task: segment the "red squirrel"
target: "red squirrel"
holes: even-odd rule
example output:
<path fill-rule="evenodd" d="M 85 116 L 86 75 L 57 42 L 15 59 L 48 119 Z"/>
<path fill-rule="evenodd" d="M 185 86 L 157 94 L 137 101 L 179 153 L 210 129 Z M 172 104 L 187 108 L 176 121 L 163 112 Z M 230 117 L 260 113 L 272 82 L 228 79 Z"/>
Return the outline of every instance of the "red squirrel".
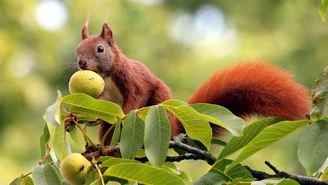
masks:
<path fill-rule="evenodd" d="M 307 89 L 293 80 L 293 76 L 281 69 L 263 62 L 246 62 L 217 72 L 208 80 L 198 88 L 188 101 L 189 104 L 198 103 L 208 103 L 217 104 L 225 107 L 238 116 L 245 118 L 250 115 L 259 115 L 267 117 L 281 117 L 290 120 L 306 119 L 306 114 L 311 110 L 311 100 Z M 163 81 L 158 78 L 143 64 L 138 61 L 126 57 L 119 49 L 114 41 L 112 31 L 106 22 L 104 23 L 100 34 L 89 36 L 87 24 L 82 29 L 82 41 L 77 48 L 76 52 L 78 67 L 82 70 L 93 70 L 105 79 L 105 88 L 102 94 L 97 98 L 115 102 L 121 106 L 125 114 L 134 109 L 138 109 L 144 107 L 158 104 L 172 97 L 170 89 Z M 184 131 L 183 127 L 178 120 L 169 115 L 171 123 L 172 135 L 175 136 Z M 101 123 L 99 129 L 99 139 L 102 139 L 105 133 L 111 125 L 107 123 Z M 217 137 L 222 129 L 218 127 L 213 127 L 213 131 Z M 109 144 L 111 136 L 106 139 L 106 144 Z"/>

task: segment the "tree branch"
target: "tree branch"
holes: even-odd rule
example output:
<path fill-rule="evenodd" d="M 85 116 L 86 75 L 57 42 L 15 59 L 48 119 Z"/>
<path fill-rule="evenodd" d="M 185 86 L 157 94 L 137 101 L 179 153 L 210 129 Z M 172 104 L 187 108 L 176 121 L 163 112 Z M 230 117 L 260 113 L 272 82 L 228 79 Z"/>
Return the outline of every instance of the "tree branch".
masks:
<path fill-rule="evenodd" d="M 302 185 L 328 185 L 328 182 L 318 179 L 311 177 L 292 174 L 279 170 L 266 160 L 265 163 L 275 174 L 269 174 L 265 172 L 252 169 L 248 166 L 244 166 L 252 175 L 255 179 L 261 180 L 269 178 L 288 178 L 294 180 L 298 182 Z M 209 165 L 213 165 L 216 162 L 217 158 L 208 152 L 202 150 L 198 148 L 190 146 L 186 144 L 179 142 L 174 141 L 170 141 L 169 146 L 171 148 L 178 148 L 187 152 L 186 154 L 177 156 L 167 156 L 166 161 L 171 162 L 178 162 L 184 160 L 202 160 L 206 161 Z M 108 146 L 104 146 L 104 155 L 110 155 L 112 156 L 119 151 L 120 147 L 119 144 L 112 147 Z M 85 152 L 84 155 L 87 159 L 91 160 L 93 156 L 96 160 L 98 157 L 102 156 L 102 152 L 99 150 L 91 152 Z M 142 158 L 137 158 L 135 159 L 141 162 L 148 162 L 147 156 Z"/>
<path fill-rule="evenodd" d="M 183 160 L 187 160 L 191 159 L 196 160 L 202 159 L 197 155 L 188 153 L 187 154 L 176 156 L 167 156 L 166 161 L 169 162 L 179 162 Z"/>
<path fill-rule="evenodd" d="M 198 148 L 190 146 L 186 144 L 180 142 L 170 141 L 169 146 L 171 148 L 178 148 L 188 152 L 188 153 L 184 155 L 174 156 L 167 156 L 166 161 L 171 162 L 179 162 L 179 161 L 192 159 L 195 160 L 202 160 L 206 161 L 209 165 L 213 165 L 217 159 L 217 158 L 208 152 L 202 150 Z M 85 157 L 90 160 L 94 157 L 96 159 L 104 155 L 107 156 L 112 156 L 119 151 L 120 147 L 119 144 L 112 147 L 108 146 L 104 146 L 104 151 L 103 155 L 102 152 L 100 149 L 95 151 L 89 152 L 91 151 L 86 151 L 84 154 Z M 143 158 L 139 158 L 135 159 L 138 160 L 142 162 L 146 162 L 149 160 L 145 157 Z"/>
<path fill-rule="evenodd" d="M 167 162 L 179 162 L 183 160 L 190 160 L 188 159 L 196 160 L 203 159 L 201 160 L 205 160 L 200 157 L 200 156 L 193 154 L 187 153 L 187 154 L 176 156 L 167 156 L 166 161 Z M 135 159 L 141 162 L 144 163 L 149 161 L 147 157 L 143 157 L 141 158 L 137 158 Z"/>
<path fill-rule="evenodd" d="M 275 174 L 269 174 L 261 171 L 255 170 L 249 167 L 250 166 L 245 166 L 246 169 L 251 173 L 253 177 L 259 180 L 261 180 L 269 178 L 287 178 L 292 179 L 298 182 L 302 185 L 328 185 L 328 182 L 318 179 L 311 177 L 298 175 L 292 174 L 282 171 L 280 171 L 270 163 L 267 161 L 265 161 L 265 163 L 269 168 L 273 170 Z"/>
<path fill-rule="evenodd" d="M 84 157 L 88 159 L 90 162 L 94 156 L 95 160 L 96 159 L 102 156 L 115 156 L 115 153 L 116 155 L 120 148 L 120 146 L 118 145 L 116 145 L 111 147 L 109 146 L 104 146 L 103 150 L 102 152 L 100 147 L 98 150 L 91 152 L 86 151 L 86 152 L 83 153 Z"/>
<path fill-rule="evenodd" d="M 171 148 L 178 148 L 183 150 L 194 155 L 196 157 L 194 158 L 185 158 L 188 159 L 193 159 L 197 160 L 198 159 L 205 160 L 209 165 L 213 165 L 217 159 L 217 158 L 210 153 L 202 150 L 198 148 L 190 146 L 186 144 L 179 142 L 174 141 L 170 141 L 169 146 Z M 186 155 L 185 157 L 187 157 Z M 190 157 L 189 155 L 188 157 Z"/>

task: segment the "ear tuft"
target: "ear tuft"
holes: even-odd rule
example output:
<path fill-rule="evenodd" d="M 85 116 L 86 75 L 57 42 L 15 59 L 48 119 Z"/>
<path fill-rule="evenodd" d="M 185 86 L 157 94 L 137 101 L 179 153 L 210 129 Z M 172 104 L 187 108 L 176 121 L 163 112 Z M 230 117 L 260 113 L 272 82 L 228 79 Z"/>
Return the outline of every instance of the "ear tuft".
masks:
<path fill-rule="evenodd" d="M 88 30 L 89 15 L 89 11 L 88 13 L 85 24 L 82 29 L 82 38 L 83 40 L 89 37 Z"/>
<path fill-rule="evenodd" d="M 102 31 L 100 35 L 102 38 L 106 40 L 110 43 L 114 42 L 113 41 L 113 38 L 112 31 L 106 22 L 103 24 L 103 26 Z"/>

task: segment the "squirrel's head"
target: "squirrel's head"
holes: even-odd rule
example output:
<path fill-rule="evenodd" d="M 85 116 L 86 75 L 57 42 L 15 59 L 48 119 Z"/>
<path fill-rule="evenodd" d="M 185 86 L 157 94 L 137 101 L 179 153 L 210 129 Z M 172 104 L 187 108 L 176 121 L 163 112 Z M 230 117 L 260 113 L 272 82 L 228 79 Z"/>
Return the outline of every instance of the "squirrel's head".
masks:
<path fill-rule="evenodd" d="M 87 23 L 82 29 L 82 41 L 79 45 L 76 50 L 76 54 L 78 67 L 82 70 L 91 70 L 97 73 L 103 77 L 110 75 L 111 70 L 116 57 L 115 57 L 117 52 L 114 52 L 118 49 L 115 45 L 112 32 L 107 23 L 104 23 L 103 25 L 101 34 L 89 36 L 88 32 L 88 28 Z"/>

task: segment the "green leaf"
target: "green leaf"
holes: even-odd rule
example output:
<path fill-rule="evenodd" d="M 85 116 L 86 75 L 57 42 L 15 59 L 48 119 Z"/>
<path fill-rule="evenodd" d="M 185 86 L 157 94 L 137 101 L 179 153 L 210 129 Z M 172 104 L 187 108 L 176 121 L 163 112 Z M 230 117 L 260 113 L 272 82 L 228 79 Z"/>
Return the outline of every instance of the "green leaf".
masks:
<path fill-rule="evenodd" d="M 312 121 L 306 120 L 301 120 L 299 121 L 283 121 L 267 127 L 250 142 L 248 143 L 236 159 L 228 166 L 226 170 L 230 170 L 233 167 L 238 164 L 242 161 L 246 159 L 250 156 L 259 151 L 265 147 L 279 140 L 300 128 L 310 123 Z"/>
<path fill-rule="evenodd" d="M 264 185 L 299 185 L 299 183 L 297 181 L 289 179 L 285 179 L 273 178 L 268 178 L 270 179 L 265 179 L 261 181 L 253 181 L 257 183 L 255 184 Z"/>
<path fill-rule="evenodd" d="M 39 166 L 33 170 L 32 175 L 33 180 L 35 184 L 36 185 L 46 185 L 44 184 L 51 185 L 61 185 L 62 183 L 62 182 L 58 173 L 54 166 L 53 166 L 48 163 L 45 164 L 41 166 Z"/>
<path fill-rule="evenodd" d="M 187 182 L 191 182 L 192 180 L 187 173 L 183 171 L 179 168 L 172 162 L 165 162 L 162 166 L 162 168 L 169 170 L 173 172 L 178 175 L 181 179 Z"/>
<path fill-rule="evenodd" d="M 220 161 L 219 161 L 213 165 L 209 172 L 217 173 L 218 174 L 222 177 L 223 177 L 225 181 L 231 181 L 235 179 L 240 177 L 245 178 L 253 178 L 249 171 L 243 166 L 240 164 L 238 164 L 229 169 L 230 170 L 225 171 L 225 168 L 233 162 L 234 161 L 225 159 Z"/>
<path fill-rule="evenodd" d="M 210 172 L 206 174 L 200 178 L 200 179 L 193 182 L 194 185 L 209 185 L 218 184 L 222 184 L 226 182 L 224 178 L 218 174 L 216 173 Z"/>
<path fill-rule="evenodd" d="M 48 143 L 50 139 L 50 135 L 47 124 L 45 124 L 43 130 L 43 131 L 40 137 L 39 144 L 39 145 L 41 156 L 42 159 L 47 153 L 47 143 Z"/>
<path fill-rule="evenodd" d="M 297 181 L 290 179 L 283 179 L 276 185 L 300 185 Z"/>
<path fill-rule="evenodd" d="M 307 171 L 308 174 L 311 175 L 317 171 L 322 165 L 325 161 L 328 156 L 328 121 L 326 120 L 317 120 L 319 121 L 315 122 L 308 126 L 306 131 L 302 137 L 299 143 L 297 154 L 298 154 L 298 158 L 301 163 Z"/>
<path fill-rule="evenodd" d="M 116 121 L 116 117 L 122 118 L 125 116 L 120 106 L 114 103 L 107 101 L 95 99 L 88 95 L 80 93 L 70 95 L 66 96 L 61 99 L 61 104 L 66 104 L 71 105 L 71 112 L 79 114 L 83 114 L 99 118 L 107 122 L 111 123 L 115 123 Z"/>
<path fill-rule="evenodd" d="M 78 123 L 85 124 L 90 121 L 96 121 L 97 119 L 98 118 L 89 115 L 79 114 L 75 116 L 77 117 L 76 118 L 78 122 Z"/>
<path fill-rule="evenodd" d="M 323 171 L 323 172 L 320 177 L 321 181 L 322 180 L 328 181 L 328 166 L 326 166 L 324 170 Z"/>
<path fill-rule="evenodd" d="M 153 106 L 149 111 L 149 112 L 146 118 L 145 125 L 145 131 L 144 146 L 146 155 L 149 161 L 152 165 L 156 167 L 160 167 L 165 161 L 168 153 L 169 142 L 171 137 L 171 126 L 167 116 L 166 111 L 163 106 Z"/>
<path fill-rule="evenodd" d="M 84 114 L 96 117 L 105 121 L 109 123 L 115 123 L 117 121 L 117 117 L 109 113 L 99 112 L 94 111 L 87 108 L 75 106 L 71 106 L 70 109 L 71 113 L 78 114 Z"/>
<path fill-rule="evenodd" d="M 228 143 L 220 139 L 216 138 L 212 138 L 211 143 L 214 144 L 224 146 L 228 145 L 226 144 Z"/>
<path fill-rule="evenodd" d="M 229 110 L 228 109 L 218 105 L 211 104 L 199 103 L 200 104 L 197 104 L 189 105 L 198 112 L 204 115 L 204 119 L 213 124 L 215 124 L 221 127 L 226 129 L 230 132 L 235 136 L 240 136 L 241 133 L 245 125 L 244 120 L 239 117 L 236 116 Z"/>
<path fill-rule="evenodd" d="M 57 99 L 55 103 L 47 108 L 44 115 L 43 114 L 43 119 L 48 123 L 53 124 L 51 125 L 58 126 L 60 123 L 60 101 L 62 97 L 62 95 L 60 91 L 58 89 L 57 94 Z"/>
<path fill-rule="evenodd" d="M 98 162 L 101 162 L 100 167 L 103 173 L 109 167 L 111 167 L 118 164 L 131 164 L 129 165 L 137 164 L 141 164 L 141 162 L 134 160 L 128 159 L 118 158 L 107 156 L 104 157 L 100 157 L 98 160 Z M 128 181 L 125 179 L 112 176 L 104 176 L 105 183 L 109 181 L 111 181 L 110 185 L 111 184 L 128 184 Z M 114 182 L 118 182 L 119 183 L 114 183 Z"/>
<path fill-rule="evenodd" d="M 55 136 L 57 126 L 55 126 L 49 123 L 47 123 L 47 127 L 49 132 L 50 137 L 48 143 L 50 148 L 51 147 L 53 146 L 53 143 Z"/>
<path fill-rule="evenodd" d="M 69 134 L 72 139 L 77 146 L 78 147 L 82 150 L 86 149 L 85 148 L 86 142 L 84 138 L 84 136 L 82 132 L 78 127 L 77 125 L 73 124 L 74 125 L 70 125 L 69 130 Z"/>
<path fill-rule="evenodd" d="M 120 164 L 133 164 L 140 163 L 141 165 L 141 162 L 135 160 L 119 158 L 109 157 L 111 156 L 106 156 L 104 157 L 100 157 L 98 160 L 98 162 L 101 162 L 100 168 L 101 166 L 101 168 L 115 166 L 113 165 Z"/>
<path fill-rule="evenodd" d="M 113 177 L 106 177 L 104 178 L 105 180 L 106 185 L 140 185 L 133 182 L 130 182 L 127 180 L 121 178 Z M 103 184 L 98 184 L 101 185 Z M 95 185 L 97 185 L 96 183 Z"/>
<path fill-rule="evenodd" d="M 169 99 L 171 100 L 168 100 L 160 104 L 172 106 L 174 107 L 187 106 L 189 105 L 189 104 L 180 100 L 173 99 Z"/>
<path fill-rule="evenodd" d="M 326 13 L 328 8 L 328 0 L 321 0 L 321 6 L 319 10 L 319 13 L 323 21 L 325 21 L 326 17 Z"/>
<path fill-rule="evenodd" d="M 145 121 L 149 111 L 152 106 L 148 106 L 150 107 L 144 107 L 140 109 L 139 110 L 139 114 L 138 115 L 141 119 Z"/>
<path fill-rule="evenodd" d="M 204 120 L 202 116 L 196 111 L 187 104 L 184 102 L 177 100 L 169 100 L 162 103 L 161 104 L 167 110 L 177 117 L 178 119 L 182 124 L 188 136 L 193 139 L 200 141 L 203 144 L 209 149 L 211 140 L 212 138 L 212 131 L 208 121 Z"/>
<path fill-rule="evenodd" d="M 90 183 L 89 184 L 85 183 L 87 185 L 102 185 L 101 182 L 101 180 L 99 178 Z"/>
<path fill-rule="evenodd" d="M 56 155 L 55 154 L 54 149 L 54 145 L 53 147 L 54 143 L 56 134 L 56 131 L 57 127 L 52 125 L 53 124 L 47 123 L 48 130 L 50 135 L 50 138 L 48 142 L 48 146 L 50 149 L 50 156 L 53 162 L 54 160 L 54 162 L 58 161 L 58 159 Z M 64 124 L 62 124 L 58 126 L 62 126 L 63 128 Z"/>
<path fill-rule="evenodd" d="M 34 185 L 34 183 L 31 177 L 29 176 L 22 176 L 20 177 L 19 177 L 13 180 L 10 184 L 11 185 Z"/>
<path fill-rule="evenodd" d="M 138 112 L 135 110 L 133 110 L 128 113 L 127 117 L 123 121 L 123 125 L 120 144 L 120 151 L 123 158 L 134 158 L 136 155 L 138 151 L 142 146 L 144 138 L 144 134 L 145 124 L 143 120 L 138 117 Z"/>
<path fill-rule="evenodd" d="M 261 120 L 252 123 L 250 124 L 244 129 L 241 137 L 233 137 L 227 144 L 221 152 L 218 158 L 218 160 L 225 158 L 234 153 L 245 146 L 265 128 L 282 120 L 283 119 L 277 118 L 269 118 Z"/>
<path fill-rule="evenodd" d="M 19 185 L 19 183 L 22 177 L 18 177 L 14 179 L 9 185 Z"/>
<path fill-rule="evenodd" d="M 105 171 L 103 175 L 106 176 L 112 176 L 125 179 L 130 181 L 137 182 L 143 184 L 151 184 L 172 185 L 184 185 L 184 183 L 180 177 L 173 173 L 163 169 L 154 167 L 145 164 L 137 163 L 128 164 L 130 163 L 123 163 L 121 164 L 117 164 L 110 167 Z"/>
<path fill-rule="evenodd" d="M 34 185 L 34 183 L 31 177 L 30 176 L 26 176 L 22 178 L 21 177 L 20 184 L 21 185 Z"/>
<path fill-rule="evenodd" d="M 85 185 L 89 185 L 93 184 L 96 185 L 97 183 L 95 181 L 99 180 L 98 183 L 99 181 L 99 185 L 101 185 L 101 181 L 100 181 L 98 172 L 97 171 L 95 168 L 90 168 L 90 169 L 87 174 L 87 178 L 85 182 Z"/>
<path fill-rule="evenodd" d="M 60 126 L 55 127 L 55 133 L 53 143 L 53 148 L 55 152 L 56 155 L 60 161 L 66 156 L 69 154 L 67 153 L 71 153 L 69 144 L 66 136 L 65 124 L 58 125 Z"/>
<path fill-rule="evenodd" d="M 237 178 L 233 180 L 229 185 L 252 185 L 251 183 L 254 181 L 253 178 Z"/>
<path fill-rule="evenodd" d="M 310 115 L 311 119 L 313 120 L 317 120 L 321 118 L 327 106 L 328 98 L 328 67 L 324 69 L 324 70 L 320 77 L 316 80 L 313 88 L 311 92 L 312 92 L 312 103 L 313 101 L 312 109 Z"/>
<path fill-rule="evenodd" d="M 227 159 L 219 161 L 214 165 L 213 165 L 209 172 L 196 181 L 194 184 L 205 184 L 203 185 L 210 184 L 222 184 L 225 182 L 232 182 L 232 184 L 240 184 L 237 182 L 251 182 L 253 178 L 249 171 L 243 166 L 239 164 L 233 167 L 233 168 L 226 172 L 224 171 L 227 166 L 232 163 L 232 160 L 225 160 Z"/>
<path fill-rule="evenodd" d="M 112 138 L 110 145 L 111 147 L 116 145 L 119 141 L 121 133 L 121 125 L 122 121 L 119 117 L 117 121 L 118 122 L 116 122 Z"/>

